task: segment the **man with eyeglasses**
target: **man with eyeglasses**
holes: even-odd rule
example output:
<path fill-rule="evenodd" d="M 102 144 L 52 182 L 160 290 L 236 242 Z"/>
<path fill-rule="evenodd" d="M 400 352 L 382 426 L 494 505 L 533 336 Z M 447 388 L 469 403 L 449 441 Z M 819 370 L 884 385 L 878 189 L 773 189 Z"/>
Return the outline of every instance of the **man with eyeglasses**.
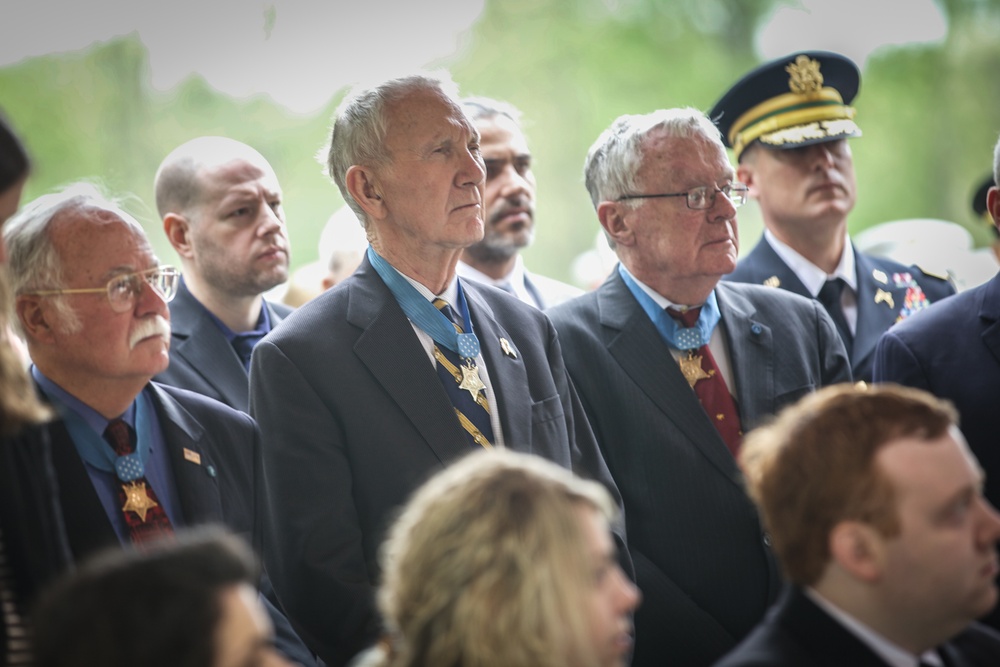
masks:
<path fill-rule="evenodd" d="M 532 168 L 532 156 L 520 123 L 520 112 L 510 104 L 483 97 L 470 97 L 462 99 L 462 108 L 480 133 L 480 147 L 486 168 L 486 179 L 483 198 L 485 231 L 483 239 L 465 249 L 456 268 L 460 277 L 499 287 L 529 305 L 544 309 L 583 294 L 583 289 L 528 271 L 520 254 L 521 250 L 532 243 L 535 229 L 535 178 Z"/>
<path fill-rule="evenodd" d="M 170 305 L 173 328 L 169 367 L 155 378 L 160 382 L 196 391 L 247 413 L 249 389 L 249 364 L 253 347 L 292 310 L 283 304 L 265 301 L 263 293 L 288 279 L 289 247 L 280 184 L 268 161 L 256 149 L 227 137 L 203 136 L 183 143 L 166 156 L 158 169 L 154 184 L 157 207 L 167 237 L 179 256 L 183 272 L 176 299 Z"/>
<path fill-rule="evenodd" d="M 847 140 L 861 135 L 851 103 L 858 90 L 861 76 L 856 65 L 842 54 L 814 51 L 794 54 L 761 65 L 732 86 L 709 112 L 738 162 L 737 178 L 746 184 L 759 205 L 765 228 L 762 239 L 725 280 L 774 286 L 821 302 L 831 315 L 844 342 L 855 379 L 871 382 L 874 347 L 880 335 L 892 324 L 955 292 L 950 283 L 918 268 L 856 251 L 848 237 L 847 218 L 856 202 L 856 181 L 851 150 Z"/>
<path fill-rule="evenodd" d="M 39 390 L 64 421 L 53 429 L 52 453 L 69 547 L 77 561 L 109 546 L 142 548 L 156 540 L 169 539 L 181 527 L 220 522 L 250 540 L 253 524 L 253 457 L 261 436 L 254 422 L 245 414 L 199 394 L 149 381 L 167 366 L 170 334 L 168 303 L 176 293 L 179 273 L 174 268 L 160 265 L 139 222 L 88 184 L 78 184 L 36 199 L 3 227 L 18 318 L 33 364 L 31 372 Z M 315 664 L 276 607 L 268 604 L 277 628 L 284 628 L 278 647 L 304 665 Z"/>
<path fill-rule="evenodd" d="M 556 327 L 566 364 L 627 510 L 626 527 L 643 604 L 636 613 L 635 665 L 707 665 L 719 658 L 753 628 L 777 594 L 782 581 L 756 513 L 744 493 L 736 460 L 743 433 L 782 408 L 821 386 L 852 379 L 845 351 L 831 319 L 817 303 L 789 293 L 754 286 L 719 282 L 735 266 L 738 249 L 737 208 L 746 201 L 746 187 L 736 180 L 717 129 L 703 113 L 687 107 L 619 118 L 593 144 L 585 162 L 585 181 L 599 220 L 621 263 L 598 290 L 547 311 Z"/>

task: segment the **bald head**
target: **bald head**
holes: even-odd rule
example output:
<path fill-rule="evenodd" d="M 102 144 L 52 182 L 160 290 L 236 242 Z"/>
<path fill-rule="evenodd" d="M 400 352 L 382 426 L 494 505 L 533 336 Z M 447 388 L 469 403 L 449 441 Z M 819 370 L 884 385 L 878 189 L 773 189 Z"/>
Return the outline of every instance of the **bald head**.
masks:
<path fill-rule="evenodd" d="M 191 140 L 174 149 L 164 160 L 156 175 L 154 184 L 157 206 L 168 239 L 180 258 L 185 285 L 199 302 L 234 331 L 248 331 L 254 327 L 260 312 L 261 294 L 288 279 L 289 250 L 280 184 L 270 164 L 258 151 L 243 143 L 225 137 L 207 136 Z"/>
<path fill-rule="evenodd" d="M 209 171 L 235 160 L 242 160 L 258 167 L 266 172 L 273 173 L 268 161 L 255 149 L 243 143 L 226 137 L 214 136 L 203 136 L 189 141 L 175 148 L 162 162 L 155 177 L 154 185 L 157 209 L 161 219 L 168 213 L 182 213 L 201 200 L 202 190 L 199 174 Z"/>

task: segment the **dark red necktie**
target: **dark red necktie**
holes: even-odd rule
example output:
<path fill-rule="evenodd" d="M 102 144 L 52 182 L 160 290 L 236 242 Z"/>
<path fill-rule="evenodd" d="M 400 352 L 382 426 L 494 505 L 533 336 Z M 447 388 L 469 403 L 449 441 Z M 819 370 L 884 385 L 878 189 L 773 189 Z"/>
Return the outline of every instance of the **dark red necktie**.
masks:
<path fill-rule="evenodd" d="M 128 527 L 132 543 L 138 546 L 146 542 L 173 535 L 173 529 L 170 521 L 151 486 L 144 476 L 129 482 L 119 481 L 119 496 L 125 521 Z M 135 452 L 134 434 L 129 425 L 119 418 L 109 422 L 104 433 L 104 438 L 119 456 L 125 456 Z"/>
<path fill-rule="evenodd" d="M 734 457 L 739 450 L 742 438 L 742 432 L 737 408 L 708 345 L 706 344 L 695 350 L 682 351 L 682 371 L 688 366 L 685 376 L 690 385 L 693 381 L 693 388 L 703 408 L 722 437 Z M 667 313 L 676 320 L 680 321 L 685 328 L 694 328 L 700 313 L 700 306 L 681 312 L 668 307 Z"/>

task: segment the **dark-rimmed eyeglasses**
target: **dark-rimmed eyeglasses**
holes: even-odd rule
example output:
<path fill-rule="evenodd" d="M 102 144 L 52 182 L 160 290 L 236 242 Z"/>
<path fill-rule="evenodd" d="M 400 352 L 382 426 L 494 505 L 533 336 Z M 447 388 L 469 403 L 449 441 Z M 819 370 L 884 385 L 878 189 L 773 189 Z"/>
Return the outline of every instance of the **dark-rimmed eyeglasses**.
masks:
<path fill-rule="evenodd" d="M 172 266 L 160 266 L 142 271 L 118 275 L 113 278 L 103 288 L 77 288 L 36 290 L 23 293 L 27 295 L 47 296 L 51 295 L 105 293 L 114 312 L 123 313 L 132 309 L 143 288 L 143 283 L 150 285 L 157 294 L 167 303 L 175 297 L 180 272 Z"/>
<path fill-rule="evenodd" d="M 678 197 L 684 197 L 688 208 L 696 210 L 705 210 L 711 208 L 715 203 L 717 194 L 722 193 L 736 208 L 746 204 L 748 197 L 748 188 L 744 183 L 734 182 L 721 187 L 711 186 L 702 186 L 691 189 L 685 192 L 675 193 L 649 194 L 628 194 L 618 197 L 616 201 L 622 201 L 630 199 L 640 199 Z"/>

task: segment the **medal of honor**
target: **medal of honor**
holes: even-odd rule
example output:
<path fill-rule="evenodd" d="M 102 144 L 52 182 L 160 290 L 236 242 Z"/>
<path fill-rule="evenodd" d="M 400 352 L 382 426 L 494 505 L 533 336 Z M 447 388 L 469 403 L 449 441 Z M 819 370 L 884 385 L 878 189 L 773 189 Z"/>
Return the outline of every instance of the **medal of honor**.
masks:
<path fill-rule="evenodd" d="M 480 391 L 486 387 L 479 376 L 477 368 L 471 360 L 467 359 L 465 364 L 460 367 L 462 374 L 462 379 L 459 384 L 459 388 L 468 391 L 475 402 Z"/>
<path fill-rule="evenodd" d="M 678 361 L 682 374 L 692 389 L 693 389 L 699 380 L 711 377 L 708 373 L 705 372 L 701 364 L 702 360 L 702 355 L 695 355 L 693 350 L 688 350 L 686 357 L 682 356 Z"/>
<path fill-rule="evenodd" d="M 126 503 L 122 508 L 123 512 L 133 511 L 140 517 L 141 521 L 145 522 L 148 510 L 159 505 L 159 504 L 148 496 L 145 483 L 141 482 L 132 482 L 121 485 L 126 496 Z"/>

